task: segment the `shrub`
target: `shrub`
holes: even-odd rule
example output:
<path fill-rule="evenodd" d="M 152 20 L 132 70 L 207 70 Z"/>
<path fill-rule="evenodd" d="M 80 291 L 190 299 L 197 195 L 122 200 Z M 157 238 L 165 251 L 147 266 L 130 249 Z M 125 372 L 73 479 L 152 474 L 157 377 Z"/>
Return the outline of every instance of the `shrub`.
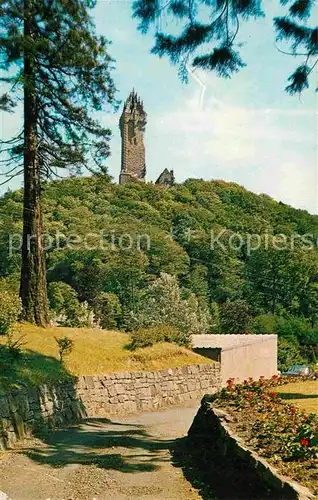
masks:
<path fill-rule="evenodd" d="M 251 330 L 251 322 L 252 318 L 250 312 L 248 304 L 243 300 L 238 300 L 234 301 L 228 301 L 224 303 L 220 306 L 220 322 L 221 332 L 227 334 L 249 333 Z"/>
<path fill-rule="evenodd" d="M 300 317 L 290 316 L 284 317 L 278 317 L 276 323 L 276 330 L 277 334 L 281 337 L 292 337 L 296 336 L 299 341 L 302 342 L 302 339 L 306 339 L 307 337 L 312 331 L 309 321 L 304 318 Z"/>
<path fill-rule="evenodd" d="M 199 307 L 198 301 L 195 295 L 192 293 L 188 299 L 182 299 L 178 282 L 176 277 L 162 273 L 158 279 L 146 290 L 139 304 L 139 311 L 136 313 L 131 313 L 132 321 L 132 329 L 145 328 L 156 326 L 168 325 L 176 329 L 182 333 L 185 339 L 183 345 L 190 343 L 191 334 L 205 333 L 209 330 L 210 318 L 209 311 Z"/>
<path fill-rule="evenodd" d="M 269 313 L 267 314 L 262 314 L 257 316 L 253 319 L 252 328 L 253 333 L 258 334 L 271 334 L 276 333 L 276 325 L 277 317 L 274 315 Z"/>
<path fill-rule="evenodd" d="M 305 363 L 305 359 L 301 355 L 299 351 L 299 345 L 297 339 L 292 337 L 288 338 L 278 338 L 278 370 L 284 371 L 288 370 L 292 365 L 297 364 L 301 364 Z"/>
<path fill-rule="evenodd" d="M 48 285 L 48 297 L 51 310 L 52 309 L 58 314 L 63 314 L 67 310 L 77 310 L 79 303 L 76 291 L 69 285 L 63 282 L 53 282 Z"/>
<path fill-rule="evenodd" d="M 60 338 L 54 337 L 56 341 L 58 346 L 60 363 L 63 363 L 64 357 L 66 355 L 70 354 L 72 351 L 74 344 L 72 340 L 65 336 Z"/>
<path fill-rule="evenodd" d="M 12 274 L 8 276 L 0 278 L 0 293 L 5 291 L 17 295 L 19 294 L 19 287 L 20 275 L 18 274 Z"/>
<path fill-rule="evenodd" d="M 139 329 L 131 334 L 131 342 L 130 347 L 133 349 L 152 346 L 157 343 L 164 342 L 173 342 L 181 346 L 189 347 L 189 340 L 187 336 L 183 334 L 175 328 L 167 325 L 161 325 L 150 328 Z"/>
<path fill-rule="evenodd" d="M 217 303 L 213 301 L 210 305 L 210 318 L 211 316 L 210 323 L 210 332 L 213 333 L 220 333 L 220 318 L 219 307 Z"/>
<path fill-rule="evenodd" d="M 94 327 L 94 314 L 86 302 L 82 303 L 78 300 L 76 291 L 69 285 L 63 282 L 51 282 L 48 287 L 48 295 L 50 306 L 54 313 L 53 316 L 53 321 L 57 323 L 59 326 L 72 327 Z"/>
<path fill-rule="evenodd" d="M 112 329 L 118 327 L 118 321 L 121 315 L 122 311 L 121 305 L 119 299 L 115 293 L 110 293 L 102 292 L 96 297 L 94 305 L 94 311 L 96 318 L 100 325 L 104 329 Z"/>
<path fill-rule="evenodd" d="M 4 292 L 0 292 L 0 334 L 4 335 L 8 334 L 12 326 L 18 319 L 22 309 L 21 304 L 19 297 L 15 294 L 11 293 L 7 291 L 2 291 Z"/>

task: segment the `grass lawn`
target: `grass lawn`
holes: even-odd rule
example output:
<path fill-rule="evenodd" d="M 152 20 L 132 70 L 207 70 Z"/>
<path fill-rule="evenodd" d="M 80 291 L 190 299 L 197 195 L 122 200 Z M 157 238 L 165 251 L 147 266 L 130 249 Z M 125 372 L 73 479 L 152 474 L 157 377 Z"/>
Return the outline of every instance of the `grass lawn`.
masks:
<path fill-rule="evenodd" d="M 297 407 L 304 411 L 308 413 L 318 413 L 318 381 L 303 381 L 291 383 L 277 387 L 277 391 L 280 397 Z"/>
<path fill-rule="evenodd" d="M 100 375 L 108 372 L 154 370 L 193 364 L 202 364 L 213 363 L 213 361 L 173 344 L 158 344 L 151 347 L 130 351 L 127 347 L 130 340 L 129 334 L 113 331 L 107 331 L 96 329 L 85 329 L 49 327 L 45 329 L 26 324 L 19 326 L 19 332 L 15 336 L 24 335 L 24 360 L 16 363 L 10 372 L 8 382 L 13 383 L 20 381 L 33 385 L 65 379 L 71 375 L 77 376 L 84 375 Z M 73 351 L 65 357 L 64 367 L 58 362 L 58 348 L 54 337 L 64 337 L 65 335 L 74 341 Z M 0 374 L 0 383 L 2 378 L 2 386 L 8 384 Z M 5 343 L 5 337 L 0 337 L 0 343 Z"/>

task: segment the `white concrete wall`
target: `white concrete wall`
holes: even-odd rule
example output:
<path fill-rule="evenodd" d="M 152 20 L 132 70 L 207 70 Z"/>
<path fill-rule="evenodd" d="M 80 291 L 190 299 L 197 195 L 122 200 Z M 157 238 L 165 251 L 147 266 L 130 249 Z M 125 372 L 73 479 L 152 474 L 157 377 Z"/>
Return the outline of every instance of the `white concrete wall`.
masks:
<path fill-rule="evenodd" d="M 277 373 L 277 335 L 271 334 L 262 335 L 244 334 L 230 334 L 226 335 L 222 334 L 208 334 L 204 335 L 192 335 L 192 342 L 193 350 L 204 356 L 216 359 L 215 355 L 220 356 L 222 385 L 225 385 L 228 378 L 234 378 L 238 381 L 242 381 L 250 377 L 258 379 L 261 376 L 268 378 Z"/>
<path fill-rule="evenodd" d="M 235 380 L 240 382 L 249 377 L 257 379 L 261 376 L 269 378 L 277 374 L 277 337 L 273 335 L 270 338 L 261 340 L 258 342 L 233 346 L 234 347 L 223 348 L 221 352 L 221 370 L 222 384 L 224 385 L 229 378 L 235 378 Z"/>

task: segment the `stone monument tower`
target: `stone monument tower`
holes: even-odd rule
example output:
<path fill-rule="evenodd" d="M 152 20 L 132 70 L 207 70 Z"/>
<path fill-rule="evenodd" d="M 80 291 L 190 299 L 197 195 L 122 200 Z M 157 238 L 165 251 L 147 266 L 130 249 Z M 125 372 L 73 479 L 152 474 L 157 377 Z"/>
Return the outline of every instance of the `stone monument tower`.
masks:
<path fill-rule="evenodd" d="M 124 107 L 119 123 L 121 133 L 122 145 L 121 171 L 118 183 L 123 184 L 136 180 L 145 181 L 146 170 L 145 159 L 145 155 L 144 134 L 147 121 L 147 116 L 144 110 L 143 103 L 133 89 L 126 101 Z"/>

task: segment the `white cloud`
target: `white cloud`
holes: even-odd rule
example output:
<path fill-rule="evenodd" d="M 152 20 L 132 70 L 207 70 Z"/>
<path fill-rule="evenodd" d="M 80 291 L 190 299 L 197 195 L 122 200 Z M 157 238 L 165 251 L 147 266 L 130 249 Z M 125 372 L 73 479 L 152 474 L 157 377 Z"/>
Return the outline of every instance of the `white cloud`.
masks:
<path fill-rule="evenodd" d="M 309 208 L 313 212 L 317 212 L 318 207 L 317 202 L 317 173 L 315 169 L 305 168 L 300 161 L 298 163 L 290 162 L 283 163 L 277 171 L 276 175 L 272 177 L 272 190 L 275 196 L 285 201 L 286 203 L 291 204 L 300 208 Z"/>
<path fill-rule="evenodd" d="M 205 99 L 204 105 L 200 108 L 201 89 L 197 87 L 190 97 L 186 98 L 182 106 L 167 112 L 163 112 L 152 118 L 148 127 L 148 135 L 158 141 L 163 161 L 166 157 L 175 167 L 177 175 L 208 178 L 219 177 L 237 182 L 256 192 L 265 192 L 277 199 L 297 207 L 306 208 L 313 212 L 317 211 L 317 187 L 315 133 L 315 111 L 309 108 L 252 108 L 241 106 L 212 97 Z M 177 172 L 180 164 L 180 173 Z"/>

